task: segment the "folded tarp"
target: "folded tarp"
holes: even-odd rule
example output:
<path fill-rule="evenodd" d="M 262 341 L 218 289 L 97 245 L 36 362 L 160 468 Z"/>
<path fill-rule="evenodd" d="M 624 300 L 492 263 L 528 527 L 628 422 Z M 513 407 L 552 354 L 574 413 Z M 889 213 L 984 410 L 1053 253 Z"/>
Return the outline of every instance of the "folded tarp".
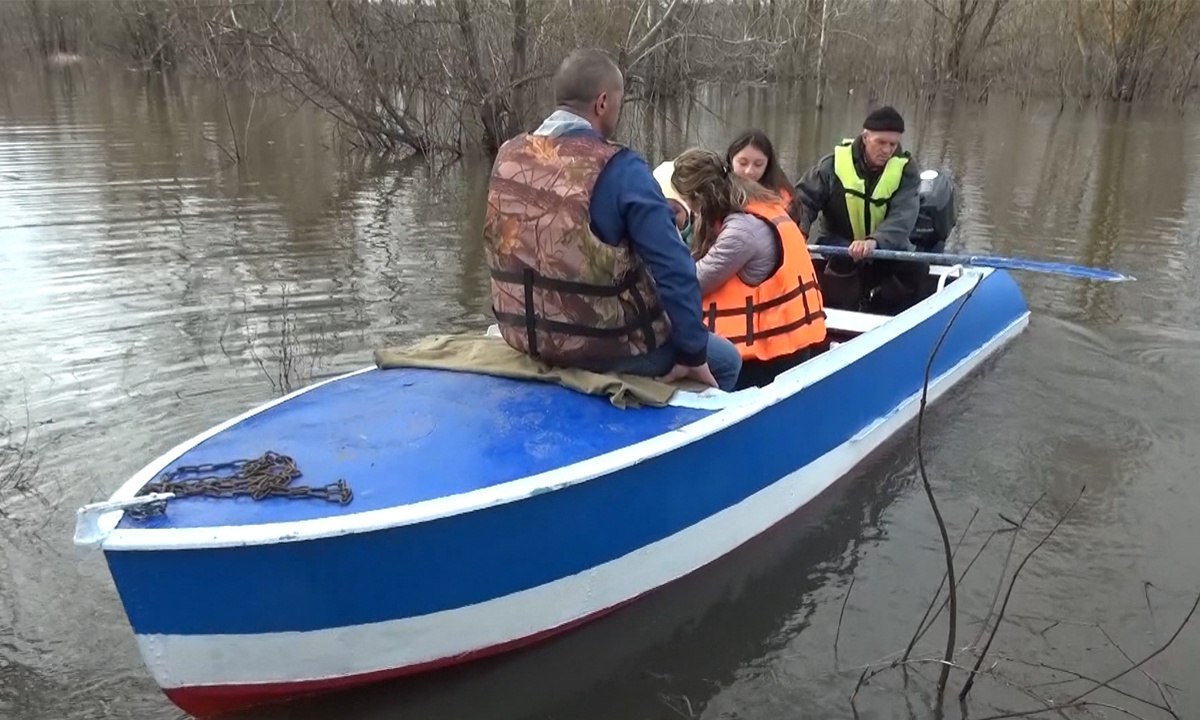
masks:
<path fill-rule="evenodd" d="M 625 374 L 597 373 L 581 369 L 551 366 L 512 348 L 503 339 L 488 335 L 472 334 L 468 335 L 437 335 L 424 338 L 408 346 L 381 348 L 374 352 L 375 365 L 382 369 L 406 367 L 414 367 L 468 372 L 551 383 L 591 395 L 607 396 L 612 404 L 621 408 L 646 406 L 665 407 L 678 389 L 701 391 L 706 387 L 693 381 L 670 384 L 648 377 Z"/>

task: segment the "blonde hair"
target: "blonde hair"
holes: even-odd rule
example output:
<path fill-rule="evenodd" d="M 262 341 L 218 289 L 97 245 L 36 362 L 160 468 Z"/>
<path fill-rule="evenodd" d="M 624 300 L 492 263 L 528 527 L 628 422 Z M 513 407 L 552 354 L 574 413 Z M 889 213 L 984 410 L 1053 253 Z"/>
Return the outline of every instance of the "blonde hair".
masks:
<path fill-rule="evenodd" d="M 782 198 L 775 192 L 735 174 L 718 153 L 700 148 L 690 148 L 675 158 L 671 183 L 699 217 L 695 230 L 695 238 L 692 251 L 693 258 L 699 260 L 710 250 L 716 238 L 715 226 L 731 213 L 743 211 L 745 206 L 757 201 L 781 202 Z"/>

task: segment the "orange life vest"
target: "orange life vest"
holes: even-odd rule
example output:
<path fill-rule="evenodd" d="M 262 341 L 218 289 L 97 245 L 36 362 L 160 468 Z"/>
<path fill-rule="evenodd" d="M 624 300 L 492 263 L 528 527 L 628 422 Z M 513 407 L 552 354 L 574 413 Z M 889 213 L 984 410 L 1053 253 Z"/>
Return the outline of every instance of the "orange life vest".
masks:
<path fill-rule="evenodd" d="M 826 337 L 825 317 L 823 300 L 805 238 L 796 223 L 789 217 L 783 204 L 756 202 L 745 207 L 744 211 L 761 219 L 771 226 L 779 244 L 780 264 L 773 274 L 757 286 L 748 286 L 737 274 L 703 298 L 706 321 L 710 330 L 734 343 L 743 359 L 765 361 L 788 355 L 824 341 Z"/>

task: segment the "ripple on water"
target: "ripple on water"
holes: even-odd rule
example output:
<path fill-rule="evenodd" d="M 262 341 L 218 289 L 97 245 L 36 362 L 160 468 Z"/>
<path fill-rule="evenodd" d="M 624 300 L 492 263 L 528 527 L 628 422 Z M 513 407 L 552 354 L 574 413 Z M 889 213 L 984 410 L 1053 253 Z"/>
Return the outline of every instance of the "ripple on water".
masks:
<path fill-rule="evenodd" d="M 125 717 L 174 717 L 144 670 L 102 560 L 64 551 L 76 504 L 102 498 L 147 461 L 177 442 L 278 393 L 278 348 L 299 348 L 298 382 L 370 363 L 370 350 L 426 332 L 481 328 L 488 322 L 487 283 L 479 237 L 486 162 L 434 171 L 414 162 L 359 169 L 333 153 L 313 152 L 325 140 L 322 119 L 298 112 L 289 123 L 251 124 L 246 165 L 231 168 L 209 140 L 227 124 L 213 89 L 173 77 L 169 94 L 146 94 L 142 75 L 121 74 L 45 93 L 41 84 L 17 84 L 0 123 L 0 304 L 0 347 L 0 412 L 39 423 L 34 441 L 46 449 L 36 487 L 48 501 L 20 501 L 21 514 L 45 523 L 38 540 L 1 534 L 0 626 L 0 677 L 0 713 L 38 720 L 87 717 L 97 705 Z M 1185 584 L 1200 576 L 1197 466 L 1200 461 L 1196 252 L 1200 198 L 1194 142 L 1163 151 L 1093 110 L 1026 110 L 997 102 L 936 107 L 916 148 L 924 163 L 953 170 L 962 202 L 955 249 L 1114 267 L 1138 276 L 1137 283 L 1106 285 L 1038 274 L 1015 274 L 1035 314 L 1029 332 L 930 412 L 924 450 L 946 519 L 956 531 L 980 508 L 964 554 L 1043 492 L 1048 493 L 1018 551 L 1047 529 L 1086 483 L 1089 489 L 1076 512 L 1024 571 L 1005 648 L 1014 652 L 1062 651 L 1085 672 L 1090 636 L 1036 632 L 1062 617 L 1121 619 L 1115 626 L 1139 634 L 1144 581 L 1154 582 L 1160 616 L 1169 615 Z M 680 591 L 663 593 L 574 638 L 464 676 L 429 704 L 451 716 L 653 716 L 673 707 L 748 718 L 803 713 L 840 718 L 857 675 L 831 674 L 831 649 L 850 576 L 856 579 L 839 641 L 841 665 L 873 660 L 904 645 L 941 575 L 939 539 L 916 473 L 911 433 L 879 452 L 811 516 Z M 843 130 L 802 117 L 787 103 L 761 106 L 780 129 L 782 152 L 804 165 L 823 155 Z M 991 599 L 1007 545 L 996 541 L 963 587 L 963 606 L 979 613 Z M 328 703 L 315 717 L 391 717 L 395 695 L 382 690 Z M 882 679 L 870 687 L 866 717 L 903 717 L 898 688 Z M 1181 637 L 1177 664 L 1155 669 L 1179 685 L 1200 648 Z M 1168 113 L 1152 123 L 1159 133 L 1197 132 Z M 699 137 L 725 139 L 733 130 L 705 115 Z M 744 118 L 747 99 L 713 97 L 733 117 Z M 830 102 L 837 117 L 858 122 L 858 106 Z M 555 690 L 544 695 L 518 691 L 532 683 Z M 533 438 L 534 451 L 562 438 Z M 262 112 L 285 111 L 259 97 Z"/>

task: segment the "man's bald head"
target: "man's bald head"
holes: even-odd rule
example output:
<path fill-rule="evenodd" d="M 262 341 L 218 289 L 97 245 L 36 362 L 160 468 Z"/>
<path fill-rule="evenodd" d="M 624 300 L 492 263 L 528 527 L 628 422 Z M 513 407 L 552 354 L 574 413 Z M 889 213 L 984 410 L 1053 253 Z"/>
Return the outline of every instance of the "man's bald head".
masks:
<path fill-rule="evenodd" d="M 611 93 L 623 87 L 623 77 L 619 68 L 609 55 L 598 49 L 586 49 L 576 51 L 563 60 L 554 78 L 555 103 L 562 106 L 586 108 L 603 92 Z"/>
<path fill-rule="evenodd" d="M 606 137 L 611 137 L 615 131 L 623 93 L 623 76 L 616 62 L 606 53 L 597 49 L 584 49 L 573 52 L 561 63 L 553 81 L 556 105 L 568 108 L 590 120 L 597 130 Z"/>

